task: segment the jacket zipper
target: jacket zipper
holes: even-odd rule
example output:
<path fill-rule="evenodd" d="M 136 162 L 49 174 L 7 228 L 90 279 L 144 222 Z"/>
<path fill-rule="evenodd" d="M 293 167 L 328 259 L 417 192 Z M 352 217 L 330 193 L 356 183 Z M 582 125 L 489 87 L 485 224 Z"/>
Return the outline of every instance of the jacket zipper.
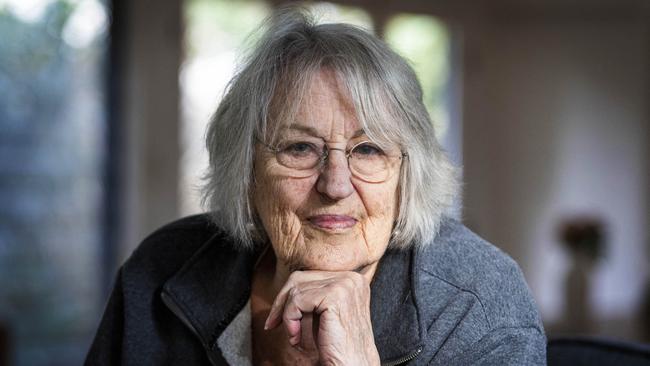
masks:
<path fill-rule="evenodd" d="M 414 359 L 422 352 L 422 347 L 420 347 L 416 349 L 416 350 L 409 354 L 392 361 L 385 363 L 382 364 L 382 366 L 394 366 L 399 365 L 403 363 L 405 363 Z"/>
<path fill-rule="evenodd" d="M 163 290 L 161 293 L 161 298 L 163 302 L 173 314 L 177 316 L 186 327 L 197 337 L 204 348 L 207 354 L 207 356 L 211 364 L 215 366 L 218 366 L 215 356 L 208 344 L 204 340 L 200 335 L 196 329 L 191 323 L 184 313 L 175 301 Z"/>

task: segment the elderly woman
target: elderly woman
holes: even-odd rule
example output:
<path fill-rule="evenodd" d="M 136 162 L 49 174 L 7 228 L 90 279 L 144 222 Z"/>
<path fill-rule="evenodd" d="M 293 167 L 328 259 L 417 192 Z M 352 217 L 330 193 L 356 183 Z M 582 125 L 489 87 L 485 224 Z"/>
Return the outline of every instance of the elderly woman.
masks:
<path fill-rule="evenodd" d="M 245 365 L 297 364 L 392 365 L 545 364 L 545 338 L 537 310 L 518 267 L 510 258 L 446 215 L 456 193 L 455 172 L 438 145 L 431 122 L 422 102 L 422 92 L 411 67 L 381 41 L 357 28 L 343 24 L 314 24 L 303 10 L 280 10 L 268 20 L 266 33 L 229 88 L 211 122 L 207 136 L 210 166 L 206 195 L 212 214 L 191 217 L 172 223 L 149 236 L 122 267 L 86 364 Z"/>

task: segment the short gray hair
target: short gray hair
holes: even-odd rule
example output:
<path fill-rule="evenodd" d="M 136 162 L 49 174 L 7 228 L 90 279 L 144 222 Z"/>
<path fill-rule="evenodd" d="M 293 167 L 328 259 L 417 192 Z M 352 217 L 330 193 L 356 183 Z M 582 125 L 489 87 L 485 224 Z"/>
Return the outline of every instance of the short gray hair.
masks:
<path fill-rule="evenodd" d="M 208 127 L 206 139 L 210 163 L 203 188 L 203 202 L 218 225 L 235 238 L 243 247 L 250 248 L 265 239 L 266 235 L 253 206 L 251 194 L 254 183 L 253 164 L 256 139 L 273 140 L 277 130 L 271 122 L 275 120 L 289 120 L 297 112 L 300 101 L 312 77 L 324 68 L 332 70 L 348 93 L 362 127 L 370 139 L 379 144 L 397 144 L 409 157 L 402 162 L 399 184 L 399 213 L 392 232 L 390 247 L 401 248 L 430 243 L 437 233 L 441 221 L 453 204 L 458 188 L 456 171 L 445 155 L 436 139 L 433 125 L 422 101 L 422 90 L 412 68 L 382 41 L 360 28 L 347 24 L 318 24 L 306 9 L 293 6 L 278 9 L 263 25 L 263 35 L 230 83 L 225 94 Z M 273 107 L 282 102 L 282 108 Z"/>

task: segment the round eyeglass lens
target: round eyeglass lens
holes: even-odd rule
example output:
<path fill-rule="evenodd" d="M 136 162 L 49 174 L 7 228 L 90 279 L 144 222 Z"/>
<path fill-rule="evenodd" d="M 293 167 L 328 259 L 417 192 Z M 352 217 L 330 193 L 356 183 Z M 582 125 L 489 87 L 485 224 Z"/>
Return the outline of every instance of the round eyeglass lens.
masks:
<path fill-rule="evenodd" d="M 390 172 L 390 157 L 382 150 L 374 144 L 367 142 L 363 142 L 353 147 L 349 154 L 349 165 L 352 172 L 361 179 L 371 182 L 380 182 L 388 179 Z"/>
<path fill-rule="evenodd" d="M 298 142 L 282 147 L 277 150 L 277 157 L 279 162 L 286 167 L 299 170 L 309 170 L 315 168 L 319 164 L 323 151 L 323 147 L 307 142 Z"/>

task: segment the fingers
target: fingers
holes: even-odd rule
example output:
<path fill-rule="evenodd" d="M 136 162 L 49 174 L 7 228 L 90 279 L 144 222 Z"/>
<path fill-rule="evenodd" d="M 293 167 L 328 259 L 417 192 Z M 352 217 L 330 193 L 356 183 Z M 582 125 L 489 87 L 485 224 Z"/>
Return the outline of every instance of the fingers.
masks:
<path fill-rule="evenodd" d="M 302 322 L 303 318 L 319 311 L 319 293 L 318 289 L 311 289 L 304 291 L 298 291 L 295 287 L 289 292 L 289 296 L 286 303 L 281 317 L 286 331 L 289 337 L 289 343 L 294 346 L 300 343 L 302 336 Z"/>
<path fill-rule="evenodd" d="M 283 312 L 291 291 L 306 291 L 312 289 L 324 287 L 333 282 L 334 277 L 330 272 L 310 271 L 305 272 L 301 271 L 296 271 L 291 274 L 288 280 L 278 293 L 273 303 L 268 317 L 265 323 L 265 330 L 273 329 L 279 325 L 282 321 L 282 314 Z M 291 290 L 295 288 L 297 290 Z"/>
<path fill-rule="evenodd" d="M 355 297 L 362 294 L 364 289 L 369 292 L 368 283 L 363 273 L 347 272 L 295 271 L 289 278 L 287 282 L 279 292 L 274 301 L 265 323 L 265 330 L 273 329 L 283 323 L 290 337 L 298 337 L 300 333 L 300 321 L 305 313 L 319 313 L 325 310 L 324 300 L 329 296 L 340 298 L 344 300 L 350 299 L 353 293 Z"/>
<path fill-rule="evenodd" d="M 265 324 L 265 329 L 273 329 L 282 324 L 291 346 L 298 347 L 317 347 L 320 364 L 328 364 L 335 360 L 350 359 L 352 364 L 365 364 L 369 360 L 378 361 L 378 354 L 375 346 L 370 318 L 370 282 L 366 277 L 369 273 L 365 267 L 358 272 L 325 272 L 309 271 L 292 273 L 274 300 Z"/>
<path fill-rule="evenodd" d="M 282 316 L 282 320 L 284 324 L 286 330 L 289 337 L 289 343 L 293 346 L 297 345 L 301 339 L 301 321 L 303 317 L 303 313 L 300 308 L 296 305 L 295 301 L 289 301 L 284 309 Z"/>

